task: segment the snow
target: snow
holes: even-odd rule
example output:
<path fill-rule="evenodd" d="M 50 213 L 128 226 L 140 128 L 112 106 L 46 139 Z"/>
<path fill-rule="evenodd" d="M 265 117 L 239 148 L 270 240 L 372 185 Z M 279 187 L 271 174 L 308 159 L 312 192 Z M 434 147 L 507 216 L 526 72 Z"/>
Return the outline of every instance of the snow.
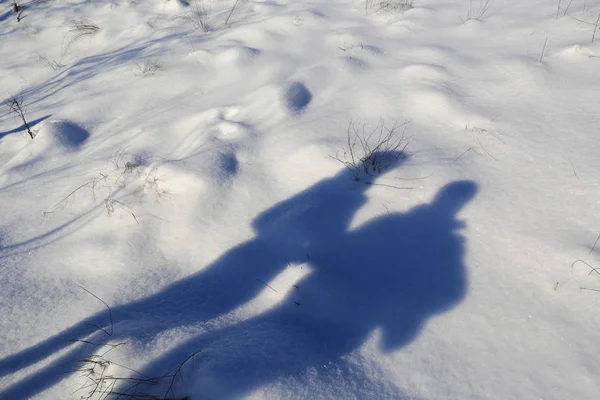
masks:
<path fill-rule="evenodd" d="M 600 33 L 593 39 L 600 1 L 494 0 L 482 16 L 476 18 L 484 1 L 416 0 L 406 9 L 361 0 L 239 1 L 225 24 L 235 0 L 22 0 L 20 23 L 9 0 L 0 2 L 0 280 L 0 399 L 31 399 L 117 398 L 109 390 L 135 390 L 111 378 L 163 378 L 134 389 L 161 398 L 228 399 L 597 399 L 600 344 L 595 339 L 600 327 L 600 241 L 598 113 Z M 352 162 L 364 155 L 360 142 L 350 155 L 348 139 L 364 138 L 372 150 L 391 128 L 398 147 L 383 147 L 374 171 L 356 171 Z M 36 136 L 30 140 L 22 120 L 3 104 L 13 97 L 23 101 L 26 118 Z M 197 11 L 207 11 L 208 32 L 202 31 Z M 73 21 L 95 24 L 99 29 L 75 30 Z"/>

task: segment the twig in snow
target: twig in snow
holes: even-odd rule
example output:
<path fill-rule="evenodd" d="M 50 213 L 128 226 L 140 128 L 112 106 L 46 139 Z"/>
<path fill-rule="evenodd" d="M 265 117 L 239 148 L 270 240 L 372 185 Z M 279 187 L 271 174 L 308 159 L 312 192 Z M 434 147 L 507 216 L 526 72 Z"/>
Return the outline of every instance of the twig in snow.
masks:
<path fill-rule="evenodd" d="M 421 177 L 413 178 L 409 178 L 397 177 L 393 178 L 399 180 L 408 181 L 419 180 L 426 179 L 434 175 L 434 173 L 430 173 L 429 175 Z"/>
<path fill-rule="evenodd" d="M 503 113 L 501 113 L 497 115 L 492 119 L 491 118 L 490 123 L 494 122 L 496 119 L 503 115 Z"/>
<path fill-rule="evenodd" d="M 594 42 L 597 29 L 598 29 L 598 25 L 600 21 L 600 13 L 599 13 L 595 23 L 594 25 L 594 29 L 592 39 L 592 43 Z"/>
<path fill-rule="evenodd" d="M 95 324 L 90 323 L 86 321 L 85 322 L 90 325 L 97 327 L 98 329 L 102 331 L 109 336 L 112 336 L 114 331 L 113 321 L 112 310 L 108 304 L 103 300 L 99 297 L 87 289 L 80 285 L 76 285 L 103 303 L 108 310 L 109 315 L 110 327 L 110 332 L 109 332 Z"/>
<path fill-rule="evenodd" d="M 391 185 L 379 183 L 369 182 L 371 181 L 365 181 L 364 183 L 368 185 L 376 186 L 380 186 L 397 189 L 404 190 L 411 190 L 414 188 L 412 187 L 402 187 Z"/>
<path fill-rule="evenodd" d="M 600 289 L 588 288 L 584 287 L 580 287 L 580 290 L 586 290 L 591 291 L 600 292 Z"/>
<path fill-rule="evenodd" d="M 227 17 L 224 25 L 227 26 L 228 22 L 236 7 L 239 1 L 240 0 L 235 0 L 235 2 L 232 7 Z"/>
<path fill-rule="evenodd" d="M 578 259 L 572 263 L 571 268 L 573 268 L 576 263 L 580 262 L 584 264 L 590 268 L 590 272 L 587 274 L 590 275 L 594 272 L 595 272 L 600 275 L 600 271 L 599 273 L 600 268 L 596 268 L 591 265 L 588 263 L 580 259 Z"/>
<path fill-rule="evenodd" d="M 494 160 L 497 161 L 497 160 L 483 145 L 480 140 L 479 136 L 476 137 L 478 143 L 483 150 Z"/>
<path fill-rule="evenodd" d="M 189 356 L 175 368 L 175 372 L 172 375 L 172 379 L 163 399 L 166 400 L 171 392 L 174 397 L 173 386 L 176 378 L 178 374 L 183 381 L 182 369 L 185 364 L 196 355 L 201 352 L 201 350 L 197 350 L 197 351 L 193 353 Z"/>
<path fill-rule="evenodd" d="M 591 254 L 594 250 L 596 246 L 596 245 L 600 239 L 600 234 L 599 234 L 593 245 L 590 250 L 589 254 Z"/>
<path fill-rule="evenodd" d="M 469 9 L 466 20 L 468 21 L 472 19 L 477 21 L 481 21 L 494 2 L 494 0 L 480 0 L 478 10 L 473 14 L 473 0 L 470 0 Z"/>
<path fill-rule="evenodd" d="M 139 226 L 139 222 L 137 218 L 133 212 L 129 210 L 127 205 L 117 200 L 112 197 L 109 197 L 104 200 L 106 209 L 107 209 L 108 215 L 112 215 L 113 214 L 115 209 L 115 205 L 120 208 L 124 211 L 132 215 L 133 218 Z"/>
<path fill-rule="evenodd" d="M 257 282 L 258 281 L 272 290 L 277 293 L 279 292 L 268 284 L 261 280 L 257 278 Z"/>
<path fill-rule="evenodd" d="M 476 141 L 481 149 L 489 156 L 496 161 L 497 160 L 487 149 L 483 144 L 480 139 L 481 134 L 486 134 L 490 136 L 498 141 L 503 144 L 506 143 L 496 135 L 500 132 L 495 132 L 482 128 L 476 127 L 472 127 L 471 130 L 473 141 Z M 465 131 L 466 133 L 469 125 L 465 125 Z"/>
<path fill-rule="evenodd" d="M 101 354 L 99 356 L 103 356 L 115 349 L 121 346 L 126 344 L 126 342 L 112 343 L 96 343 L 88 340 L 80 339 L 69 339 L 68 342 L 77 343 L 81 343 L 89 345 L 93 347 L 102 347 L 106 346 L 110 348 L 109 349 Z"/>
<path fill-rule="evenodd" d="M 574 166 L 570 158 L 568 160 L 571 166 L 575 177 L 578 179 L 578 175 L 577 174 Z"/>
<path fill-rule="evenodd" d="M 544 43 L 542 51 L 540 57 L 539 63 L 542 64 L 545 51 L 548 39 L 548 36 L 547 36 Z"/>
<path fill-rule="evenodd" d="M 473 150 L 473 148 L 470 148 L 466 150 L 453 160 L 452 164 L 453 164 L 457 161 L 464 155 L 468 152 Z"/>
<path fill-rule="evenodd" d="M 563 11 L 564 11 L 563 14 L 563 16 L 566 16 L 567 13 L 573 0 L 570 0 L 567 6 Z"/>

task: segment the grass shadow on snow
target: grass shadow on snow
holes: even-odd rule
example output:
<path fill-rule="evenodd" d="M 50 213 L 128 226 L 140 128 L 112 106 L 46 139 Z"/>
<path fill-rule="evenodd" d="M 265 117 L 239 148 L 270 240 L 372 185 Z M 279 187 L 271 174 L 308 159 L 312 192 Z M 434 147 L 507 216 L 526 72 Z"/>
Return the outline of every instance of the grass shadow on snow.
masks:
<path fill-rule="evenodd" d="M 11 16 L 15 16 L 16 19 L 16 15 L 13 10 L 9 10 L 4 13 L 0 15 L 0 23 L 6 21 L 4 20 L 8 20 Z"/>
<path fill-rule="evenodd" d="M 25 132 L 27 127 L 23 124 L 22 123 L 19 127 L 9 130 L 0 132 L 0 139 L 10 134 L 17 133 L 22 131 Z M 51 117 L 51 115 L 46 115 L 46 116 L 36 119 L 32 121 L 28 121 L 29 128 L 33 128 L 41 122 Z"/>
<path fill-rule="evenodd" d="M 21 255 L 26 254 L 57 242 L 64 238 L 75 234 L 95 219 L 106 213 L 106 209 L 104 203 L 94 206 L 86 211 L 51 229 L 45 232 L 16 243 L 4 245 L 0 244 L 0 262 L 10 262 L 11 257 L 17 257 Z M 1 366 L 0 368 L 0 376 L 2 376 Z"/>
<path fill-rule="evenodd" d="M 168 48 L 168 44 L 184 39 L 186 35 L 182 32 L 170 32 L 154 38 L 134 40 L 114 50 L 94 55 L 83 57 L 71 64 L 60 69 L 55 75 L 43 82 L 25 89 L 15 95 L 18 97 L 23 97 L 26 101 L 28 106 L 32 106 L 38 103 L 51 98 L 63 90 L 95 78 L 101 74 L 105 75 L 121 67 L 132 63 L 144 57 L 157 57 Z M 2 100 L 2 105 L 9 99 L 8 97 Z M 62 105 L 56 101 L 54 105 Z M 68 100 L 63 98 L 63 102 Z"/>
<path fill-rule="evenodd" d="M 464 262 L 464 238 L 458 231 L 464 226 L 455 216 L 475 195 L 477 188 L 472 181 L 454 182 L 442 188 L 431 202 L 402 213 L 387 214 L 350 230 L 350 224 L 356 212 L 365 204 L 368 185 L 353 183 L 353 172 L 344 171 L 280 203 L 258 216 L 253 223 L 255 238 L 232 248 L 214 262 L 193 275 L 176 282 L 154 295 L 113 309 L 114 333 L 109 339 L 113 342 L 132 340 L 149 345 L 158 334 L 178 327 L 193 326 L 228 313 L 252 299 L 266 287 L 259 281 L 268 282 L 289 266 L 286 259 L 293 263 L 306 263 L 311 272 L 271 310 L 235 325 L 189 338 L 148 365 L 142 372 L 146 375 L 162 375 L 199 348 L 203 351 L 186 364 L 184 392 L 198 392 L 209 398 L 239 398 L 253 389 L 277 379 L 300 376 L 309 369 L 344 363 L 343 357 L 361 346 L 376 328 L 381 331 L 381 350 L 393 351 L 411 342 L 429 317 L 456 305 L 466 294 L 467 280 Z M 73 344 L 70 339 L 92 338 L 95 342 L 109 337 L 97 331 L 90 336 L 90 323 L 104 328 L 109 325 L 108 312 L 101 312 L 36 345 L 0 360 L 0 376 L 11 374 L 69 347 L 65 354 L 0 393 L 0 398 L 28 398 L 64 379 L 64 372 L 75 369 L 76 361 L 93 350 L 83 344 Z"/>

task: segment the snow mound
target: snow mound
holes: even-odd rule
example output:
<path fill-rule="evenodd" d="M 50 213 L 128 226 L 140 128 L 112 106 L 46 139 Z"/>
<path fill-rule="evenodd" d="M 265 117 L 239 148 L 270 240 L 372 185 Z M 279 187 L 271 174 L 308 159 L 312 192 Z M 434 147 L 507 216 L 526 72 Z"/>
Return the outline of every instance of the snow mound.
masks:
<path fill-rule="evenodd" d="M 185 1 L 181 0 L 166 0 L 163 5 L 163 9 L 167 11 L 180 11 L 184 9 L 189 5 L 189 3 Z"/>
<path fill-rule="evenodd" d="M 41 147 L 57 147 L 66 151 L 74 151 L 79 150 L 88 139 L 90 135 L 89 132 L 77 124 L 73 122 L 62 120 L 45 121 L 34 139 L 44 145 Z"/>
<path fill-rule="evenodd" d="M 588 58 L 594 55 L 593 51 L 588 48 L 588 46 L 584 46 L 577 44 L 574 45 L 566 46 L 559 50 L 558 54 L 563 56 L 567 58 L 587 57 Z"/>
<path fill-rule="evenodd" d="M 235 45 L 233 46 L 225 46 L 217 51 L 215 57 L 215 62 L 220 65 L 236 65 L 241 66 L 246 63 L 252 60 L 252 58 L 260 54 L 260 50 L 254 48 L 241 45 Z"/>
<path fill-rule="evenodd" d="M 64 162 L 66 154 L 76 154 L 90 136 L 89 132 L 77 124 L 73 122 L 61 120 L 53 120 L 51 121 L 44 121 L 37 132 L 34 131 L 35 136 L 33 140 L 28 140 L 24 144 L 20 144 L 12 157 L 2 165 L 2 177 L 1 181 L 6 182 L 10 181 L 14 171 L 18 175 L 22 173 L 37 171 L 44 168 L 44 160 L 54 164 Z"/>

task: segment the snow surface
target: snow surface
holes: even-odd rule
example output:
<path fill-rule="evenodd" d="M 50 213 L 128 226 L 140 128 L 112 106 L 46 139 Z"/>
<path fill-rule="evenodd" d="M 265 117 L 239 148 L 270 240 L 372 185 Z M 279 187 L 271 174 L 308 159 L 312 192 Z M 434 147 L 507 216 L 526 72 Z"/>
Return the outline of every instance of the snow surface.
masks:
<path fill-rule="evenodd" d="M 0 399 L 76 399 L 89 397 L 91 377 L 162 377 L 192 355 L 175 378 L 140 387 L 138 392 L 204 399 L 599 399 L 600 273 L 600 203 L 598 130 L 600 125 L 600 32 L 592 43 L 600 8 L 600 0 L 495 0 L 479 19 L 480 0 L 416 0 L 406 11 L 357 0 L 239 1 L 225 25 L 235 0 L 204 0 L 210 31 L 199 29 L 198 0 L 21 0 L 21 19 L 18 23 L 10 1 L 0 1 L 0 99 L 22 98 L 35 138 L 30 140 L 21 120 L 3 104 L 0 114 Z M 348 133 L 394 125 L 396 120 L 408 146 L 380 173 L 356 174 L 339 161 L 348 161 Z M 111 365 L 85 376 L 86 359 L 101 354 Z M 73 32 L 73 19 L 95 22 L 97 30 Z M 112 381 L 100 379 L 102 391 Z M 109 395 L 96 390 L 93 399 Z"/>

